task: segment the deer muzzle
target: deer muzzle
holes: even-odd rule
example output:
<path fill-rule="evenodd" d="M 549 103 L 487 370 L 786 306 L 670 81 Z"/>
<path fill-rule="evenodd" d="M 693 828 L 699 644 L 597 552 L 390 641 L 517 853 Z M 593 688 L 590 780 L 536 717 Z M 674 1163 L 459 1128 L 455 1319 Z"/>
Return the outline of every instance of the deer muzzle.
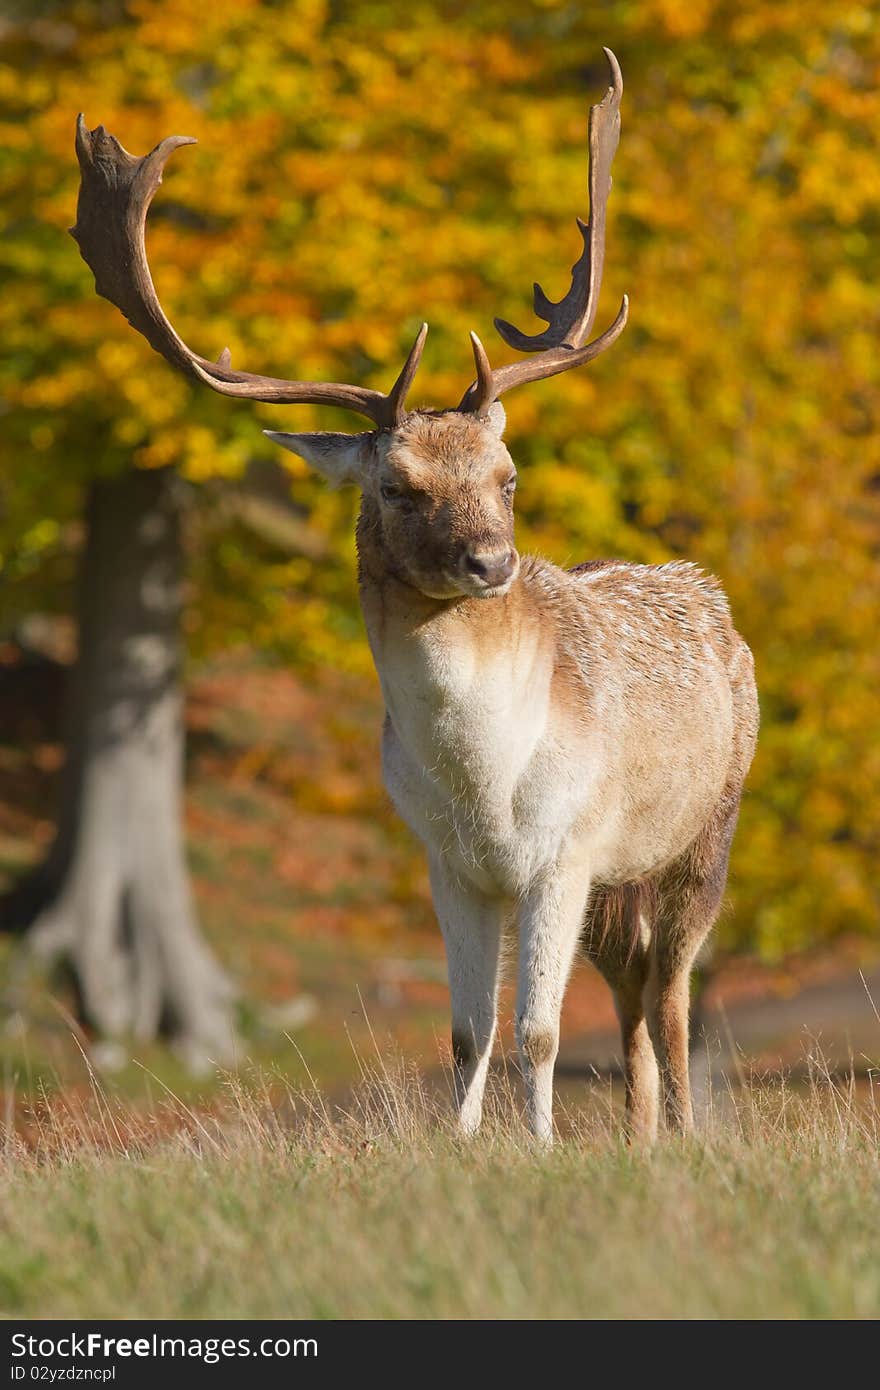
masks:
<path fill-rule="evenodd" d="M 517 551 L 508 545 L 498 549 L 470 548 L 464 552 L 461 563 L 462 574 L 466 581 L 468 589 L 476 596 L 494 596 L 500 591 L 505 591 L 516 576 L 519 568 L 519 557 Z"/>

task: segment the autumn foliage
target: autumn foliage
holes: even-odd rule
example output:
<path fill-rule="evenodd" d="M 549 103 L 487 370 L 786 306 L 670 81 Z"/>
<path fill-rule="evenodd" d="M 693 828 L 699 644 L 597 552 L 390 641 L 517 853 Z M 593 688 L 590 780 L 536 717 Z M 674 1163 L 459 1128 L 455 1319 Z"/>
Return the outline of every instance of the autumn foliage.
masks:
<path fill-rule="evenodd" d="M 598 6 L 539 0 L 415 4 L 162 0 L 22 6 L 4 23 L 0 53 L 0 186 L 5 224 L 0 242 L 0 402 L 0 569 L 4 623 L 34 602 L 64 607 L 83 481 L 98 471 L 176 463 L 194 484 L 235 477 L 270 450 L 260 427 L 361 426 L 343 415 L 260 406 L 220 399 L 175 375 L 103 300 L 68 236 L 78 186 L 72 127 L 79 109 L 140 155 L 169 133 L 196 135 L 199 145 L 174 154 L 150 218 L 149 249 L 160 293 L 187 342 L 209 357 L 229 344 L 235 366 L 282 375 L 346 380 L 387 389 L 423 317 L 432 327 L 412 403 L 454 404 L 470 379 L 468 328 L 491 343 L 494 314 L 524 324 L 531 280 L 558 294 L 580 244 L 573 214 L 586 215 L 586 109 L 606 85 L 602 43 L 613 46 L 624 70 L 623 133 L 615 166 L 600 328 L 628 291 L 631 323 L 615 349 L 590 367 L 507 397 L 510 448 L 521 467 L 520 540 L 563 563 L 610 554 L 651 562 L 687 555 L 721 576 L 756 660 L 764 723 L 730 875 L 732 908 L 721 927 L 729 942 L 777 954 L 825 935 L 875 926 L 880 828 L 876 605 L 880 470 L 880 298 L 876 270 L 880 240 L 880 25 L 868 7 L 803 0 L 642 0 Z M 193 556 L 192 639 L 196 647 L 246 639 L 291 661 L 366 669 L 367 658 L 355 611 L 351 495 L 331 493 L 288 455 L 292 495 L 317 543 L 293 556 L 251 551 L 243 534 L 211 533 Z"/>

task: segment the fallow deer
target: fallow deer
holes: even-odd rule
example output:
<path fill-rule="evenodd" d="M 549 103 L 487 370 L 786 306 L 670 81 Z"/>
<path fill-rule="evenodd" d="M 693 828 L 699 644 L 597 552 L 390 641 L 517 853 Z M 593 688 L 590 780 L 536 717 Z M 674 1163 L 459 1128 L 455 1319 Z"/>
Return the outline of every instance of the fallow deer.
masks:
<path fill-rule="evenodd" d="M 656 1134 L 661 1087 L 668 1128 L 683 1133 L 693 1124 L 688 1072 L 688 991 L 692 962 L 719 909 L 744 778 L 754 751 L 758 715 L 751 652 L 734 628 L 722 588 L 693 565 L 677 561 L 655 567 L 598 559 L 568 570 L 516 551 L 513 526 L 514 464 L 502 440 L 504 391 L 585 364 L 613 343 L 626 325 L 626 298 L 610 328 L 590 342 L 601 282 L 611 165 L 619 136 L 622 81 L 616 58 L 606 49 L 612 84 L 589 120 L 590 222 L 578 221 L 585 243 L 564 299 L 554 304 L 535 286 L 535 310 L 550 326 L 532 337 L 497 319 L 505 343 L 533 356 L 493 370 L 478 337 L 472 335 L 477 377 L 454 410 L 405 409 L 428 329 L 424 324 L 390 394 L 351 385 L 287 381 L 234 371 L 226 350 L 215 364 L 188 349 L 166 319 L 152 285 L 144 245 L 145 217 L 170 152 L 190 140 L 170 136 L 142 160 L 129 155 L 101 126 L 89 133 L 80 117 L 76 138 L 83 181 L 74 235 L 102 293 L 174 365 L 226 395 L 258 401 L 330 404 L 359 412 L 375 426 L 364 434 L 265 432 L 337 484 L 352 484 L 362 492 L 357 533 L 361 603 L 386 708 L 383 741 L 384 778 L 397 809 L 426 847 L 435 906 L 447 951 L 459 1123 L 468 1134 L 478 1128 L 495 1029 L 502 938 L 515 922 L 519 931 L 517 1032 L 531 1131 L 544 1142 L 552 1137 L 552 1083 L 566 981 L 579 943 L 612 987 L 622 1033 L 629 1132 L 649 1142 Z"/>

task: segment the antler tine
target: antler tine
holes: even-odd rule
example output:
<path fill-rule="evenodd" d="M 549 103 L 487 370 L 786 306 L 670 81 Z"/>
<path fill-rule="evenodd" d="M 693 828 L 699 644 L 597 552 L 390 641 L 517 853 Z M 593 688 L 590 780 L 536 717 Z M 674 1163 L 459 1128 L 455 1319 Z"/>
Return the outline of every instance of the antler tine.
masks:
<path fill-rule="evenodd" d="M 491 367 L 487 353 L 477 334 L 471 330 L 470 335 L 477 377 L 476 383 L 469 390 L 459 407 L 460 410 L 472 411 L 482 417 L 486 414 L 497 396 L 495 373 Z"/>
<path fill-rule="evenodd" d="M 389 396 L 372 389 L 345 384 L 300 382 L 232 371 L 228 347 L 215 363 L 193 352 L 177 334 L 162 309 L 152 281 L 145 249 L 145 220 L 168 158 L 179 146 L 196 143 L 192 137 L 172 136 L 163 140 L 144 158 L 133 157 L 102 125 L 90 132 L 81 113 L 77 120 L 76 147 L 81 173 L 76 225 L 70 230 L 94 276 L 97 292 L 116 306 L 151 346 L 177 368 L 197 378 L 222 394 L 281 404 L 304 403 L 340 406 L 365 416 L 380 428 L 391 428 L 403 418 L 405 398 L 417 370 L 427 329 L 424 324 Z"/>
<path fill-rule="evenodd" d="M 512 363 L 498 369 L 480 372 L 478 363 L 478 380 L 470 386 L 458 409 L 485 415 L 493 400 L 511 387 L 551 376 L 588 362 L 612 344 L 623 330 L 628 314 L 628 301 L 625 296 L 613 325 L 591 344 L 586 341 L 595 321 L 604 261 L 607 202 L 611 187 L 611 165 L 618 145 L 620 128 L 620 102 L 624 84 L 617 59 L 609 48 L 604 49 L 612 80 L 602 101 L 590 109 L 589 132 L 589 165 L 590 221 L 577 220 L 585 244 L 582 255 L 572 268 L 571 287 L 560 302 L 552 303 L 538 284 L 534 286 L 535 313 L 546 320 L 549 328 L 535 335 L 527 335 L 508 322 L 497 318 L 494 325 L 506 343 L 520 351 L 538 354 L 530 360 Z"/>
<path fill-rule="evenodd" d="M 423 322 L 403 367 L 387 397 L 391 426 L 399 425 L 405 416 L 405 401 L 416 375 L 421 359 L 428 331 L 428 322 Z"/>

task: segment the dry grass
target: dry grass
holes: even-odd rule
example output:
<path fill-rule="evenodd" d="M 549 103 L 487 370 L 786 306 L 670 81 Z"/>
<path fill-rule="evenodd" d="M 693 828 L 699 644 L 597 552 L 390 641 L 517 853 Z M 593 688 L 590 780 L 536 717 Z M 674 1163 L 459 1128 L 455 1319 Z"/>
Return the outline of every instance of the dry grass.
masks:
<path fill-rule="evenodd" d="M 650 1156 L 630 1151 L 620 1142 L 618 1117 L 607 1093 L 593 1090 L 587 1106 L 562 1121 L 566 1136 L 550 1154 L 533 1152 L 505 1081 L 495 1082 L 485 1135 L 465 1145 L 452 1132 L 447 1101 L 402 1067 L 381 1065 L 365 1075 L 349 1106 L 332 1110 L 318 1093 L 292 1094 L 278 1077 L 229 1078 L 224 1103 L 200 1114 L 168 1094 L 147 1113 L 111 1100 L 95 1082 L 89 1099 L 74 1104 L 59 1096 L 33 1103 L 22 1127 L 7 1129 L 0 1173 L 0 1312 L 9 1315 L 72 1317 L 564 1318 L 873 1317 L 880 1313 L 880 1127 L 875 1099 L 834 1083 L 818 1069 L 804 1092 L 753 1082 L 712 1107 L 699 1140 L 661 1143 Z"/>

